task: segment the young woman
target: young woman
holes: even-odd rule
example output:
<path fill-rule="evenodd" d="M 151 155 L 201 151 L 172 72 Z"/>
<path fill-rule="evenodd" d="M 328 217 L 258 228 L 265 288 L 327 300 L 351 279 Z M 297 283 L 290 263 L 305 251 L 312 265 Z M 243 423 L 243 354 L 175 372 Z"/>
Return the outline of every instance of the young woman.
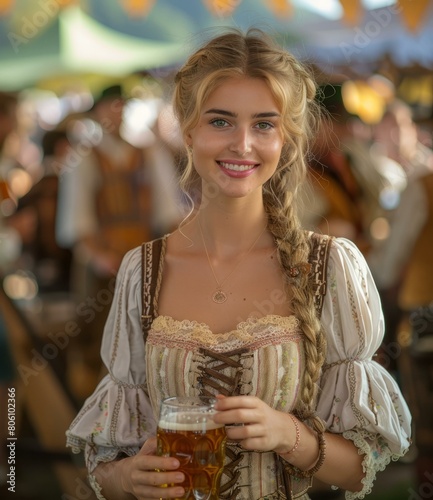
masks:
<path fill-rule="evenodd" d="M 383 337 L 383 319 L 377 291 L 362 255 L 350 241 L 306 233 L 299 225 L 296 213 L 296 193 L 305 173 L 305 158 L 314 123 L 316 87 L 308 72 L 293 56 L 278 47 L 261 31 L 251 30 L 245 34 L 233 30 L 214 38 L 192 55 L 175 77 L 174 105 L 187 149 L 188 161 L 182 184 L 196 204 L 191 215 L 178 230 L 158 241 L 128 252 L 118 275 L 114 303 L 105 330 L 101 353 L 110 372 L 90 397 L 68 431 L 68 444 L 75 452 L 84 449 L 91 481 L 99 498 L 122 499 L 183 498 L 182 478 L 177 460 L 156 455 L 155 432 L 160 400 L 173 395 L 218 394 L 219 423 L 227 424 L 228 446 L 220 497 L 230 499 L 308 498 L 307 491 L 314 477 L 347 491 L 346 498 L 361 498 L 370 491 L 377 471 L 402 455 L 409 446 L 410 414 L 397 386 L 385 370 L 371 359 Z M 149 276 L 154 293 L 149 297 Z"/>

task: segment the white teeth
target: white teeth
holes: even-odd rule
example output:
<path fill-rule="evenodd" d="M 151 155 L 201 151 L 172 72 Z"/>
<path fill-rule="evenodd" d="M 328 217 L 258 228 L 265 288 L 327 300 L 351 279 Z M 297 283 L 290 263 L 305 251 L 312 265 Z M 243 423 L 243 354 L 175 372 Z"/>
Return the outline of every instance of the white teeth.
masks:
<path fill-rule="evenodd" d="M 245 171 L 254 168 L 254 165 L 244 165 L 232 164 L 223 162 L 219 162 L 223 167 L 229 170 L 238 171 Z"/>

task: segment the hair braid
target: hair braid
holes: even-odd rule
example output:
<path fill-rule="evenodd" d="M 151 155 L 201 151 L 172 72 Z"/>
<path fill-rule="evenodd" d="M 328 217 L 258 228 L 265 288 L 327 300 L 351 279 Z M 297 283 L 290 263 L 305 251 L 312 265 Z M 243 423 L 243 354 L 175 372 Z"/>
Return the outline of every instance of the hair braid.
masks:
<path fill-rule="evenodd" d="M 317 396 L 317 384 L 325 354 L 325 339 L 315 308 L 313 291 L 311 287 L 311 281 L 306 273 L 301 273 L 295 283 L 290 274 L 291 266 L 308 261 L 310 247 L 306 234 L 300 227 L 297 217 L 293 212 L 291 203 L 286 206 L 284 210 L 275 211 L 275 203 L 269 203 L 269 197 L 265 197 L 265 204 L 268 214 L 268 226 L 275 238 L 277 243 L 279 260 L 285 275 L 285 283 L 287 292 L 291 298 L 292 313 L 299 319 L 301 329 L 304 335 L 305 365 L 301 387 L 300 398 L 295 412 L 299 418 L 304 419 L 314 418 L 316 400 Z"/>

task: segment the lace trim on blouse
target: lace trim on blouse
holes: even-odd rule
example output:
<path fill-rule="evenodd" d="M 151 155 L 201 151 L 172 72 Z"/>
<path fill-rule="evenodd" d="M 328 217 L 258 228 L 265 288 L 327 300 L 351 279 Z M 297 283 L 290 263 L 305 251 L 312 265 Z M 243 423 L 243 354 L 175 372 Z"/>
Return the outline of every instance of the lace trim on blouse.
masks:
<path fill-rule="evenodd" d="M 134 456 L 138 453 L 139 449 L 138 447 L 134 447 L 118 448 L 113 449 L 105 447 L 98 447 L 98 451 L 91 462 L 88 462 L 90 472 L 88 476 L 89 483 L 95 493 L 98 500 L 107 500 L 102 493 L 102 488 L 97 479 L 93 474 L 91 474 L 98 464 L 103 463 L 108 463 L 118 459 L 120 455 L 130 456 Z M 89 461 L 89 454 L 87 454 L 87 458 Z M 90 448 L 92 446 L 86 445 Z M 91 451 L 87 449 L 86 451 Z"/>
<path fill-rule="evenodd" d="M 360 455 L 364 455 L 362 466 L 365 473 L 365 477 L 361 481 L 363 485 L 363 489 L 359 492 L 355 492 L 345 491 L 345 500 L 355 500 L 362 499 L 371 493 L 376 477 L 376 472 L 384 470 L 391 460 L 396 461 L 404 454 L 393 454 L 388 448 L 386 440 L 382 438 L 379 434 L 375 435 L 361 429 L 356 429 L 344 432 L 343 437 L 352 441 L 357 448 Z"/>
<path fill-rule="evenodd" d="M 207 324 L 189 320 L 176 320 L 169 316 L 159 316 L 153 321 L 147 342 L 156 345 L 163 345 L 193 350 L 204 347 L 217 352 L 225 352 L 229 350 L 234 350 L 248 346 L 251 349 L 257 349 L 266 345 L 279 344 L 286 342 L 299 342 L 302 337 L 299 327 L 299 320 L 293 316 L 286 317 L 275 315 L 269 315 L 261 318 L 251 318 L 238 324 L 234 330 L 224 333 L 213 333 Z"/>
<path fill-rule="evenodd" d="M 88 476 L 89 483 L 93 490 L 98 500 L 107 500 L 102 494 L 102 489 L 95 476 L 90 474 Z"/>

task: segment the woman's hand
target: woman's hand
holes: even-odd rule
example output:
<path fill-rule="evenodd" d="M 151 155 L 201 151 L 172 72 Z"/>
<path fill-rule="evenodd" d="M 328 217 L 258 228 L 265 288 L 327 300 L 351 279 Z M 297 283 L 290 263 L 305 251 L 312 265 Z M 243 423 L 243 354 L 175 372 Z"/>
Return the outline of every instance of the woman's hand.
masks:
<path fill-rule="evenodd" d="M 177 498 L 182 497 L 185 493 L 184 489 L 179 486 L 164 487 L 170 485 L 184 482 L 184 474 L 176 470 L 180 465 L 179 460 L 169 457 L 161 457 L 156 455 L 157 444 L 156 443 L 156 438 L 149 438 L 143 445 L 138 454 L 133 457 L 122 460 L 122 468 L 120 474 L 122 488 L 126 492 L 132 495 L 139 500 L 167 498 Z"/>
<path fill-rule="evenodd" d="M 288 414 L 273 409 L 257 397 L 247 396 L 240 396 L 226 397 L 218 395 L 218 401 L 215 407 L 219 412 L 215 418 L 216 422 L 226 424 L 227 439 L 238 442 L 245 450 L 274 451 L 278 453 L 286 453 L 293 448 L 296 441 L 296 428 Z"/>

